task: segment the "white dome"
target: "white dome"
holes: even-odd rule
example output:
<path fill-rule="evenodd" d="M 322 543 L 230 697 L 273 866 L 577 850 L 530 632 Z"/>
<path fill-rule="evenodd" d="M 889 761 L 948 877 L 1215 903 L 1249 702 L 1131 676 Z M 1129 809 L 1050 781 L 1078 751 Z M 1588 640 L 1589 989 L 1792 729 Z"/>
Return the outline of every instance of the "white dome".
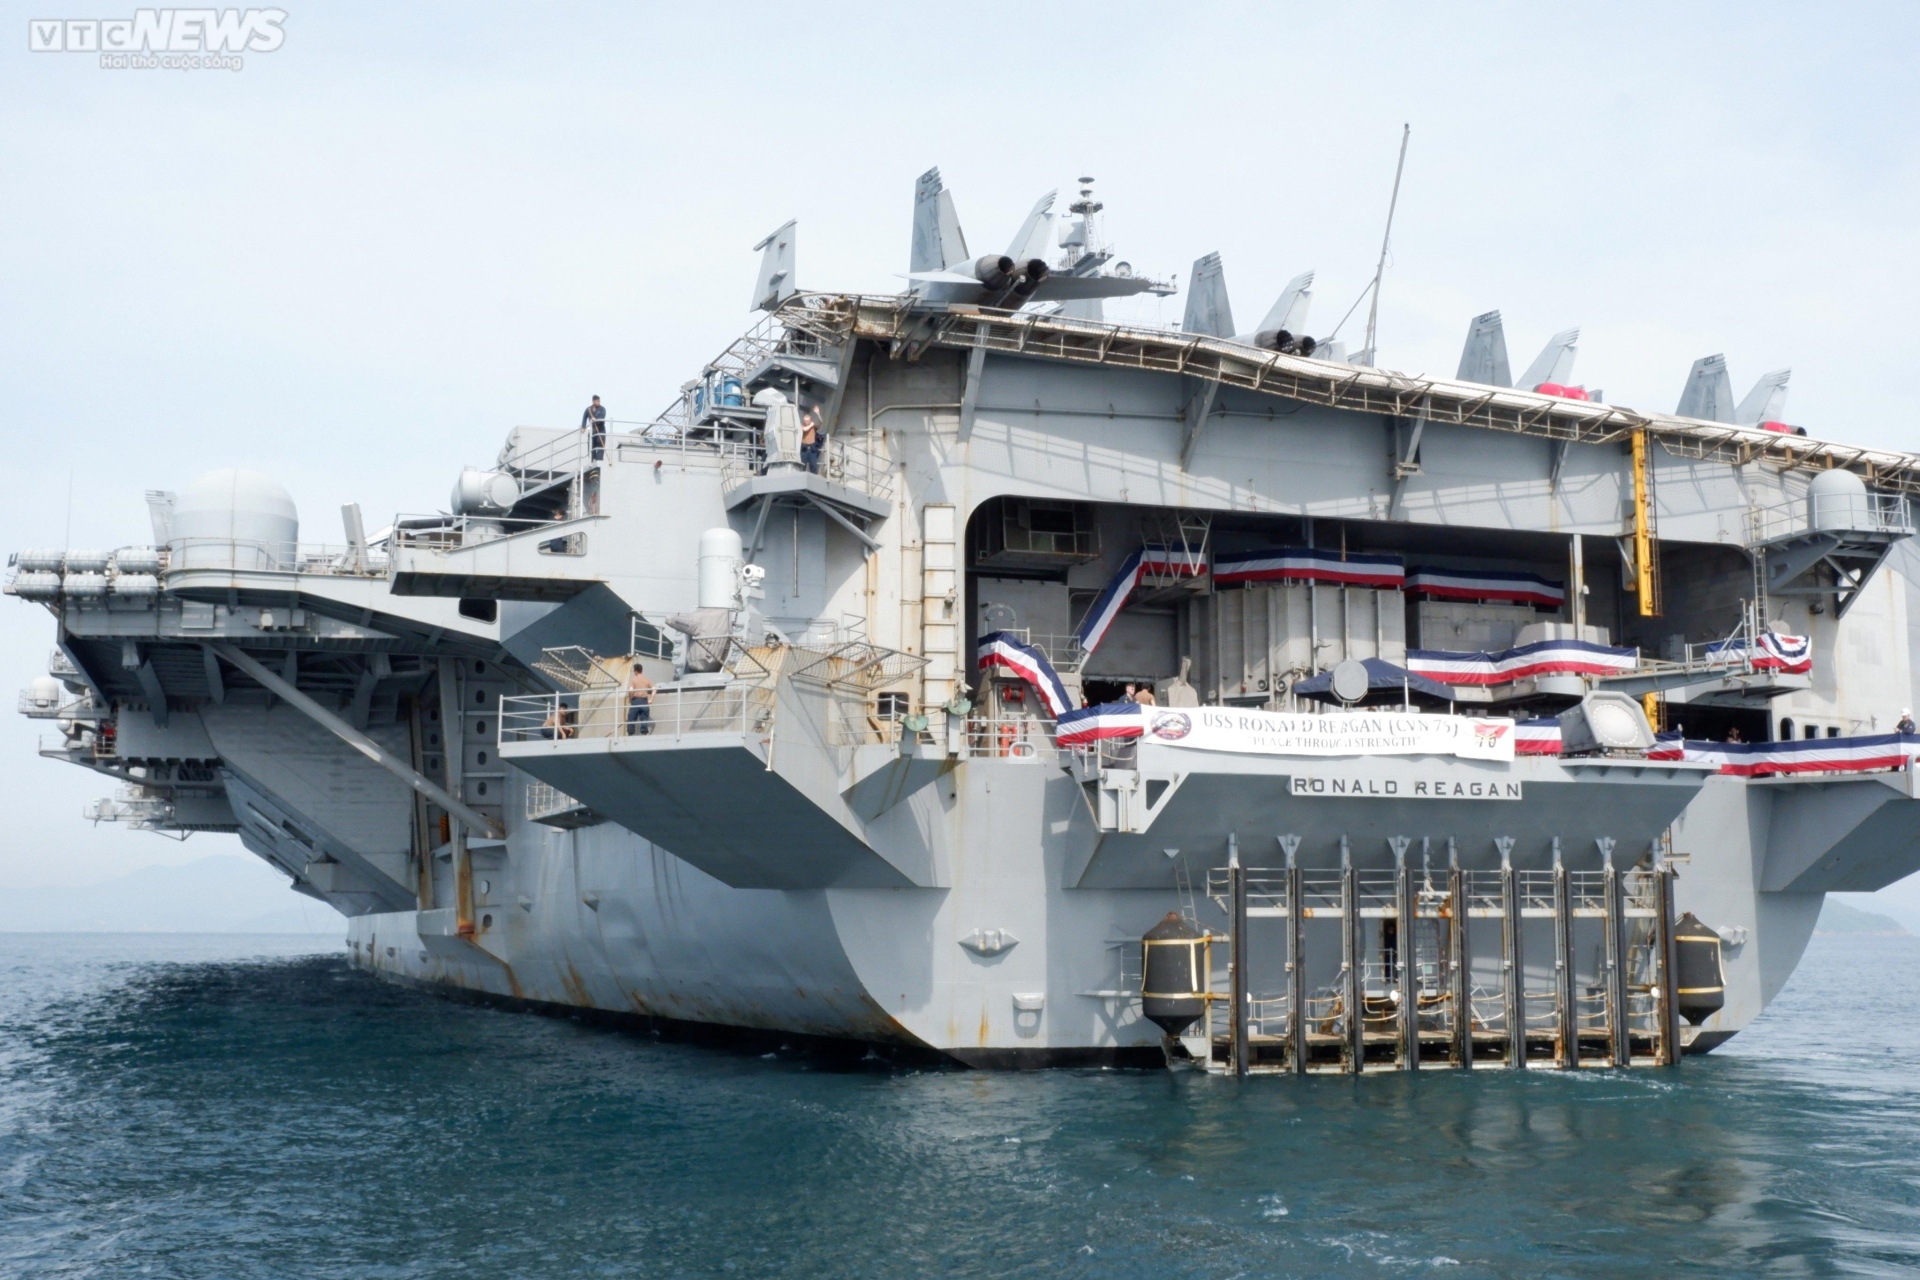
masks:
<path fill-rule="evenodd" d="M 175 500 L 171 526 L 172 569 L 226 567 L 245 569 L 292 568 L 298 533 L 298 512 L 287 490 L 269 477 L 249 470 L 228 468 L 206 473 L 184 489 Z"/>
<path fill-rule="evenodd" d="M 1867 488 L 1862 478 L 1849 470 L 1834 468 L 1820 473 L 1813 478 L 1807 489 L 1809 527 L 1816 530 L 1863 530 L 1873 528 L 1871 506 Z"/>

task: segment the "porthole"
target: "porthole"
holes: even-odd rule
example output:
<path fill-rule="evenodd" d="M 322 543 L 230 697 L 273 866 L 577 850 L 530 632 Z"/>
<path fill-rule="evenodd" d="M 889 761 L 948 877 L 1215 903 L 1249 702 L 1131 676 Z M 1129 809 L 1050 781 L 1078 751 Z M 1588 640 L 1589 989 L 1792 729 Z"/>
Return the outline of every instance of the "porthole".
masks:
<path fill-rule="evenodd" d="M 477 721 L 477 735 L 483 737 L 487 736 L 488 732 L 488 722 L 484 720 Z"/>
<path fill-rule="evenodd" d="M 491 928 L 493 921 L 491 914 L 483 915 L 481 923 L 483 928 Z"/>
<path fill-rule="evenodd" d="M 486 751 L 482 750 L 477 753 L 477 763 L 484 767 L 488 762 L 488 755 Z"/>
<path fill-rule="evenodd" d="M 484 782 L 477 783 L 477 793 L 482 796 L 486 795 L 488 791 L 488 784 Z"/>
<path fill-rule="evenodd" d="M 486 701 L 486 696 L 484 691 L 476 691 L 476 705 L 484 706 Z"/>
<path fill-rule="evenodd" d="M 490 881 L 486 879 L 481 879 L 478 883 L 479 892 L 484 895 L 490 893 L 491 889 Z"/>
<path fill-rule="evenodd" d="M 476 674 L 484 674 L 486 669 L 484 661 L 476 661 L 474 668 Z"/>

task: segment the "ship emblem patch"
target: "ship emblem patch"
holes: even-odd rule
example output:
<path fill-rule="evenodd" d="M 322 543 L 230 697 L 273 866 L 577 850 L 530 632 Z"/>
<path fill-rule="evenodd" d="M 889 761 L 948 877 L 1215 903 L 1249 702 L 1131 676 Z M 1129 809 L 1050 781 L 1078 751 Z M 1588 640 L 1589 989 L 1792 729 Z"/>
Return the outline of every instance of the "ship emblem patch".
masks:
<path fill-rule="evenodd" d="M 1151 726 L 1151 731 L 1154 737 L 1166 740 L 1178 740 L 1184 738 L 1191 732 L 1192 724 L 1190 717 L 1180 712 L 1163 712 L 1156 715 Z"/>
<path fill-rule="evenodd" d="M 1510 725 L 1493 723 L 1476 723 L 1473 728 L 1476 747 L 1490 749 L 1496 747 L 1509 730 Z"/>

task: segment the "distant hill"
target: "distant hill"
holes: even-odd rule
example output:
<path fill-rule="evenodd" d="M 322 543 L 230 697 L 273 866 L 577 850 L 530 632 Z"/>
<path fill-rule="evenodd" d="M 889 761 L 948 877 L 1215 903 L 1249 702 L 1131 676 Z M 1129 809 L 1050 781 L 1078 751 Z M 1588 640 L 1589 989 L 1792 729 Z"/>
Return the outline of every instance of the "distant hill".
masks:
<path fill-rule="evenodd" d="M 297 933 L 344 938 L 344 918 L 328 906 L 292 891 L 286 878 L 252 856 L 210 856 L 181 866 L 153 866 L 100 884 L 76 888 L 40 888 L 0 891 L 0 932 L 122 932 Z"/>
<path fill-rule="evenodd" d="M 1877 936 L 1911 936 L 1906 928 L 1892 918 L 1851 907 L 1829 896 L 1825 899 L 1815 931 L 1817 935 Z"/>

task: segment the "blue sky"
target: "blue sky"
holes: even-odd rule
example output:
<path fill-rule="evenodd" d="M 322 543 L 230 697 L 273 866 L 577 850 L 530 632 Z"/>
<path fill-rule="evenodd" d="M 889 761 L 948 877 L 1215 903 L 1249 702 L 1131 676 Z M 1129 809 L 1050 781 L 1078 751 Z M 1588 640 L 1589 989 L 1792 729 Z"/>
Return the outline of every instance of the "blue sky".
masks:
<path fill-rule="evenodd" d="M 976 247 L 1003 243 L 1039 192 L 1096 174 L 1111 236 L 1142 271 L 1184 276 L 1200 253 L 1221 251 L 1237 314 L 1254 320 L 1292 274 L 1319 271 L 1312 333 L 1335 321 L 1372 274 L 1401 122 L 1414 126 L 1381 315 L 1381 362 L 1413 372 L 1452 372 L 1469 316 L 1500 307 L 1518 368 L 1555 329 L 1583 328 L 1576 379 L 1625 404 L 1670 410 L 1693 358 L 1725 351 L 1739 391 L 1768 368 L 1794 368 L 1788 417 L 1825 436 L 1910 449 L 1909 349 L 1916 326 L 1915 10 L 1905 6 L 1615 5 L 1567 13 L 1532 5 L 457 5 L 287 4 L 286 43 L 235 72 L 105 71 L 89 56 L 28 53 L 29 17 L 127 17 L 131 6 L 8 2 L 0 77 L 0 426 L 13 483 L 0 514 L 0 546 L 56 543 L 70 516 L 75 546 L 145 540 L 143 492 L 234 462 L 275 474 L 295 492 L 309 540 L 336 540 L 340 502 L 378 513 L 439 507 L 461 463 L 487 460 L 512 424 L 571 421 L 594 392 L 622 419 L 649 416 L 743 325 L 756 239 L 797 216 L 802 286 L 892 289 L 905 265 L 913 178 L 938 163 Z M 10 717 L 0 729 L 1 887 L 91 879 L 206 850 L 79 824 L 77 808 L 105 787 L 30 754 L 36 726 Z M 0 602 L 0 665 L 21 684 L 39 671 L 51 632 L 42 613 Z"/>

